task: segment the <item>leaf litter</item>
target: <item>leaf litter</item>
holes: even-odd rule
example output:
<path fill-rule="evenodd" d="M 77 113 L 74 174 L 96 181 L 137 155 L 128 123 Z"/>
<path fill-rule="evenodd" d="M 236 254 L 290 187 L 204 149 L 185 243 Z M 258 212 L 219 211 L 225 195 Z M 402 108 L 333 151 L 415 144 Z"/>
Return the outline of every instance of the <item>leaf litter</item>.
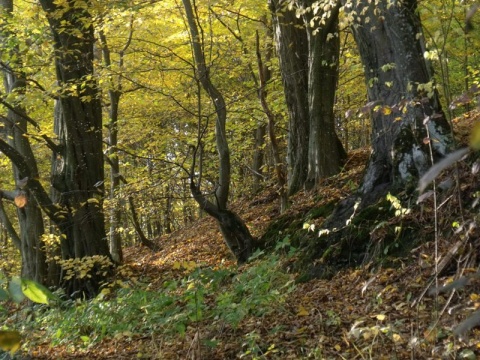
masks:
<path fill-rule="evenodd" d="M 52 347 L 47 343 L 31 349 L 29 355 L 36 359 L 231 359 L 427 359 L 478 356 L 480 348 L 480 332 L 478 326 L 480 302 L 480 281 L 475 277 L 459 288 L 454 286 L 443 288 L 465 275 L 476 273 L 479 230 L 471 226 L 462 231 L 452 231 L 452 224 L 459 220 L 459 200 L 451 188 L 446 194 L 440 194 L 441 203 L 437 211 L 440 230 L 437 244 L 431 240 L 425 241 L 405 256 L 380 267 L 367 264 L 363 267 L 342 270 L 330 280 L 314 279 L 304 283 L 298 283 L 282 304 L 271 303 L 271 311 L 262 316 L 245 316 L 235 329 L 214 319 L 204 319 L 185 329 L 185 335 L 164 339 L 161 334 L 134 335 L 127 333 L 103 340 L 87 349 L 72 351 L 67 345 Z M 235 264 L 213 220 L 206 215 L 189 226 L 157 240 L 161 250 L 154 253 L 140 246 L 125 249 L 126 266 L 130 268 L 134 277 L 149 283 L 150 291 L 162 291 L 161 285 L 164 281 L 183 278 L 187 272 L 198 266 L 203 267 L 233 269 Z M 242 199 L 234 203 L 233 208 L 245 220 L 254 236 L 261 236 L 270 222 L 278 216 L 278 200 L 274 189 L 268 189 L 253 199 Z M 368 148 L 351 152 L 345 169 L 336 177 L 325 180 L 321 186 L 322 201 L 340 200 L 352 192 L 352 184 L 358 185 L 369 154 Z M 460 171 L 462 201 L 469 201 L 478 190 L 478 184 L 468 165 L 460 162 L 457 169 L 445 169 L 442 179 L 454 176 L 456 171 Z M 417 221 L 424 225 L 423 236 L 432 240 L 434 210 L 432 197 L 427 197 L 404 221 Z M 289 213 L 301 217 L 320 203 L 311 193 L 301 192 L 293 197 Z M 456 124 L 459 135 L 465 137 L 469 127 L 479 119 L 476 113 Z M 248 264 L 235 271 L 244 272 L 252 265 Z M 458 329 L 469 334 L 458 338 Z M 445 291 L 432 291 L 437 286 Z M 460 240 L 460 248 L 453 247 Z M 435 252 L 440 258 L 435 262 Z"/>

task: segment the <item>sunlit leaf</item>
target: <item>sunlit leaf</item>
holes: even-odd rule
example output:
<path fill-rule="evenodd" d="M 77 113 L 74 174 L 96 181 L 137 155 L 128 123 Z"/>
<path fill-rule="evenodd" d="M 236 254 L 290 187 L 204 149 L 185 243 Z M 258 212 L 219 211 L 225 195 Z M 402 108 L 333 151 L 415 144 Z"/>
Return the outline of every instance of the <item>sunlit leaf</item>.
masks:
<path fill-rule="evenodd" d="M 299 304 L 297 312 L 297 316 L 308 316 L 309 314 L 309 313 L 305 308 L 304 306 L 300 305 Z"/>
<path fill-rule="evenodd" d="M 392 113 L 392 109 L 388 106 L 383 106 L 382 109 L 382 114 L 385 115 L 390 115 Z"/>
<path fill-rule="evenodd" d="M 471 131 L 470 140 L 469 144 L 472 149 L 476 150 L 480 150 L 480 122 L 477 122 L 473 127 Z"/>
<path fill-rule="evenodd" d="M 55 295 L 48 289 L 44 286 L 34 281 L 26 279 L 21 279 L 22 291 L 25 296 L 30 300 L 37 303 L 49 304 L 49 300 L 55 299 Z"/>

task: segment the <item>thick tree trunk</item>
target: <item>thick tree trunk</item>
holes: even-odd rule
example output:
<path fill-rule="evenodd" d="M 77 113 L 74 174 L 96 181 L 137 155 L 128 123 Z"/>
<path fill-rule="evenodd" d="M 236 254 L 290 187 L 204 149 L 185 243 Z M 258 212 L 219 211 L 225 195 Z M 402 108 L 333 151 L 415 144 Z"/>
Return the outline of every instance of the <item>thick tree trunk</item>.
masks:
<path fill-rule="evenodd" d="M 372 114 L 372 152 L 359 192 L 341 202 L 323 225 L 327 229 L 338 229 L 312 246 L 309 257 L 322 257 L 322 265 L 316 268 L 315 273 L 323 275 L 327 267 L 350 262 L 354 264 L 363 259 L 369 242 L 367 238 L 359 239 L 355 237 L 358 232 L 359 224 L 348 226 L 358 221 L 371 221 L 367 214 L 372 211 L 378 214 L 381 210 L 370 207 L 386 197 L 387 192 L 396 193 L 401 190 L 406 196 L 413 196 L 420 176 L 425 173 L 435 160 L 446 155 L 451 148 L 452 140 L 449 125 L 440 106 L 434 86 L 430 69 L 424 57 L 424 48 L 421 24 L 416 12 L 416 1 L 398 2 L 381 1 L 374 4 L 359 0 L 351 2 L 348 15 L 355 19 L 352 28 L 365 70 L 369 101 L 363 110 Z"/>
<path fill-rule="evenodd" d="M 385 193 L 385 188 L 393 186 L 401 188 L 411 185 L 415 186 L 418 179 L 431 165 L 429 146 L 432 147 L 434 158 L 442 157 L 449 151 L 452 144 L 450 129 L 440 105 L 429 65 L 423 56 L 425 48 L 420 20 L 416 12 L 416 0 L 390 4 L 386 1 L 382 1 L 375 5 L 360 1 L 353 1 L 352 13 L 362 14 L 352 26 L 353 31 L 364 67 L 368 91 L 369 110 L 372 114 L 372 146 L 373 150 L 360 191 L 364 200 L 364 205 L 373 202 Z"/>
<path fill-rule="evenodd" d="M 313 11 L 306 11 L 303 16 L 305 29 L 306 27 L 309 48 L 308 79 L 309 132 L 308 153 L 308 162 L 307 189 L 316 186 L 320 179 L 337 174 L 343 165 L 346 158 L 346 153 L 335 131 L 335 118 L 334 114 L 335 94 L 337 86 L 339 71 L 340 37 L 338 25 L 338 15 L 340 4 L 338 3 L 330 11 L 329 16 L 324 19 L 324 23 L 320 24 L 313 21 Z M 313 1 L 306 0 L 301 3 L 305 9 L 313 5 Z M 321 13 L 315 15 L 321 17 Z M 310 22 L 314 22 L 313 27 Z"/>
<path fill-rule="evenodd" d="M 302 19 L 296 17 L 295 10 L 288 10 L 286 0 L 269 0 L 269 6 L 272 13 L 274 34 L 284 88 L 285 97 L 289 116 L 288 149 L 287 147 L 288 194 L 291 195 L 302 189 L 307 179 L 308 169 L 309 118 L 308 91 L 308 40 Z"/>
<path fill-rule="evenodd" d="M 289 137 L 287 158 L 289 181 L 288 179 L 289 195 L 303 188 L 311 188 L 317 185 L 319 179 L 339 173 L 346 157 L 346 153 L 335 131 L 335 121 L 333 109 L 338 76 L 339 41 L 338 20 L 339 4 L 332 7 L 324 19 L 324 23 L 312 26 L 313 16 L 312 8 L 304 12 L 303 16 L 297 17 L 294 9 L 290 10 L 284 0 L 269 0 L 270 8 L 272 12 L 276 41 L 289 116 Z M 313 1 L 300 1 L 300 7 L 305 10 L 313 5 Z M 324 15 L 322 10 L 314 15 L 320 18 Z"/>
<path fill-rule="evenodd" d="M 65 138 L 59 139 L 61 150 L 58 155 L 63 163 L 63 169 L 58 175 L 61 179 L 62 188 L 58 189 L 61 193 L 60 205 L 65 211 L 64 215 L 65 219 L 57 225 L 64 236 L 62 240 L 62 258 L 67 259 L 91 257 L 97 255 L 110 259 L 105 227 L 105 221 L 103 211 L 104 181 L 104 170 L 102 142 L 102 112 L 98 87 L 93 77 L 93 53 L 94 35 L 88 11 L 82 8 L 64 8 L 51 0 L 41 0 L 40 2 L 47 15 L 54 41 L 55 57 L 55 66 L 59 85 L 62 89 L 59 101 L 61 105 L 63 125 Z M 95 295 L 104 276 L 100 272 L 96 272 L 94 267 L 89 277 L 67 281 L 67 293 L 90 297 Z"/>

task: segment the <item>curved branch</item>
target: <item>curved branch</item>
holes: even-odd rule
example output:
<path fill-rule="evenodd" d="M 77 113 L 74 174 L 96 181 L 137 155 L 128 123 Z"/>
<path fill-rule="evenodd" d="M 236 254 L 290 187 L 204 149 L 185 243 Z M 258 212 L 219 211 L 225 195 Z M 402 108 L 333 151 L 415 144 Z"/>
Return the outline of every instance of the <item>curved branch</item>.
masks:
<path fill-rule="evenodd" d="M 0 139 L 0 152 L 6 155 L 17 168 L 19 172 L 20 178 L 27 178 L 27 186 L 35 197 L 38 203 L 45 212 L 49 218 L 57 224 L 59 224 L 62 220 L 59 207 L 53 203 L 51 199 L 38 179 L 27 164 L 24 157 L 14 148 L 7 143 L 2 139 Z"/>

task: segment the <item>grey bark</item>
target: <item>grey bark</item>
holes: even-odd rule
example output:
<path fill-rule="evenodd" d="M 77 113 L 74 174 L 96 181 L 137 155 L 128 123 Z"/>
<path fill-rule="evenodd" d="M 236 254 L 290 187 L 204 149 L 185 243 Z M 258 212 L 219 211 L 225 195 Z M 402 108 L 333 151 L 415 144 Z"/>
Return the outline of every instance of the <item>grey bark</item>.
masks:
<path fill-rule="evenodd" d="M 341 263 L 362 261 L 366 251 L 367 241 L 362 242 L 352 238 L 351 231 L 357 231 L 345 224 L 354 222 L 353 215 L 384 198 L 388 192 L 395 193 L 402 191 L 405 196 L 414 196 L 419 177 L 427 171 L 432 162 L 446 155 L 452 147 L 452 138 L 449 126 L 440 105 L 436 91 L 424 91 L 425 85 L 432 82 L 432 72 L 424 57 L 424 47 L 421 24 L 416 11 L 417 1 L 390 2 L 382 0 L 374 4 L 363 1 L 349 1 L 348 13 L 354 21 L 352 27 L 364 68 L 368 91 L 368 103 L 363 110 L 372 114 L 372 153 L 367 166 L 361 187 L 358 192 L 342 201 L 323 225 L 327 229 L 342 229 L 332 233 L 311 251 L 311 256 L 322 256 L 322 265 L 313 270 L 323 272 L 330 266 Z M 341 258 L 334 258 L 329 254 L 342 254 Z M 321 254 L 326 247 L 332 251 Z"/>
<path fill-rule="evenodd" d="M 55 67 L 59 86 L 65 88 L 59 99 L 62 113 L 62 124 L 65 138 L 60 138 L 58 157 L 63 163 L 63 169 L 57 175 L 61 196 L 59 205 L 63 214 L 63 219 L 56 218 L 59 229 L 65 236 L 62 240 L 62 259 L 81 258 L 96 255 L 101 255 L 110 258 L 106 235 L 103 207 L 104 185 L 104 170 L 102 142 L 102 112 L 98 87 L 93 78 L 93 52 L 94 37 L 93 28 L 89 21 L 90 15 L 86 9 L 72 7 L 67 9 L 61 7 L 51 0 L 41 0 L 40 3 L 47 16 L 53 39 L 55 54 Z M 67 280 L 64 285 L 68 294 L 88 297 L 96 295 L 104 275 L 93 271 L 90 278 Z M 75 91 L 67 90 L 75 87 Z"/>
<path fill-rule="evenodd" d="M 205 91 L 206 91 L 215 107 L 216 117 L 216 122 L 215 131 L 217 149 L 219 157 L 219 183 L 215 192 L 216 204 L 210 202 L 200 190 L 200 184 L 196 184 L 194 179 L 195 171 L 195 154 L 190 176 L 190 189 L 193 196 L 202 209 L 217 220 L 222 234 L 225 241 L 239 263 L 243 263 L 248 259 L 252 252 L 253 244 L 253 239 L 248 229 L 242 219 L 235 213 L 227 209 L 227 205 L 229 193 L 231 168 L 230 167 L 230 156 L 228 144 L 226 136 L 226 123 L 227 113 L 226 104 L 221 93 L 212 82 L 204 55 L 197 23 L 190 0 L 183 0 L 184 7 L 191 37 L 191 44 L 194 57 L 197 77 Z"/>
<path fill-rule="evenodd" d="M 14 177 L 17 185 L 16 192 L 17 196 L 21 194 L 27 198 L 26 205 L 21 208 L 17 207 L 17 215 L 19 226 L 19 235 L 17 235 L 5 213 L 2 206 L 2 221 L 16 245 L 20 239 L 20 250 L 22 258 L 22 276 L 39 282 L 46 283 L 46 256 L 42 236 L 44 232 L 43 216 L 35 198 L 31 194 L 29 189 L 25 187 L 23 179 L 27 178 L 27 174 L 14 164 L 12 164 Z M 7 111 L 7 115 L 4 122 L 7 130 L 7 141 L 9 146 L 17 150 L 24 159 L 32 176 L 38 177 L 37 163 L 28 139 L 26 135 L 28 122 L 25 116 L 25 109 L 19 104 L 14 104 Z M 21 70 L 22 66 L 17 47 L 9 48 L 7 44 L 1 47 L 5 55 L 16 59 L 8 63 L 9 68 L 3 70 L 4 86 L 6 93 L 16 93 L 20 95 L 24 93 L 26 88 L 26 81 Z M 1 10 L 7 20 L 13 11 L 13 0 L 2 0 L 0 4 Z M 1 31 L 2 42 L 7 43 L 9 37 L 15 35 L 5 31 Z"/>
<path fill-rule="evenodd" d="M 287 1 L 281 0 L 269 0 L 269 6 L 272 13 L 274 35 L 284 88 L 284 92 L 289 116 L 289 126 L 287 152 L 288 190 L 289 195 L 293 194 L 302 189 L 307 179 L 308 169 L 309 110 L 308 101 L 308 40 L 302 19 L 296 17 L 295 10 L 287 10 Z"/>
<path fill-rule="evenodd" d="M 303 16 L 308 42 L 308 95 L 309 117 L 308 166 L 308 171 L 306 185 L 307 189 L 313 187 L 323 178 L 338 174 L 346 158 L 346 152 L 335 131 L 335 117 L 334 112 L 335 96 L 339 72 L 340 36 L 338 26 L 338 20 L 340 3 L 333 4 L 328 16 L 324 19 L 324 23 L 319 24 L 315 21 L 312 27 L 310 23 L 313 19 L 313 11 L 306 11 Z M 307 8 L 313 5 L 314 1 L 306 0 L 301 2 L 302 8 Z M 321 17 L 325 13 L 321 11 L 315 15 Z"/>
<path fill-rule="evenodd" d="M 289 180 L 289 194 L 293 194 L 303 187 L 309 189 L 317 185 L 320 179 L 338 173 L 346 157 L 345 151 L 335 131 L 335 120 L 333 110 L 338 74 L 339 40 L 338 33 L 338 13 L 340 4 L 334 5 L 325 18 L 325 22 L 311 27 L 312 11 L 306 11 L 302 17 L 297 17 L 294 9 L 289 10 L 285 0 L 269 0 L 270 8 L 272 12 L 276 41 L 289 116 L 289 130 L 287 159 Z M 298 6 L 305 9 L 311 6 L 313 1 L 299 1 Z M 316 15 L 321 17 L 323 9 Z"/>
<path fill-rule="evenodd" d="M 286 186 L 286 172 L 281 158 L 279 146 L 275 130 L 276 118 L 267 101 L 267 91 L 266 87 L 268 82 L 271 78 L 271 72 L 268 66 L 264 65 L 260 49 L 260 44 L 258 32 L 256 34 L 256 51 L 260 84 L 258 94 L 262 107 L 268 119 L 268 132 L 272 150 L 277 181 L 278 191 L 280 198 L 280 212 L 282 213 L 287 209 L 288 203 L 288 196 Z M 268 45 L 266 53 L 266 60 L 268 63 L 271 59 L 272 53 L 272 47 Z M 271 39 L 273 34 L 267 34 L 267 39 Z"/>
<path fill-rule="evenodd" d="M 413 184 L 431 165 L 429 146 L 432 147 L 434 159 L 444 156 L 451 149 L 452 141 L 449 125 L 442 110 L 436 90 L 424 91 L 419 85 L 433 83 L 432 70 L 423 55 L 425 47 L 420 20 L 416 12 L 417 8 L 417 1 L 394 2 L 390 7 L 387 1 L 381 1 L 375 5 L 360 1 L 352 2 L 352 14 L 363 14 L 355 17 L 356 21 L 351 25 L 364 67 L 368 91 L 368 99 L 371 105 L 369 109 L 372 114 L 372 144 L 373 152 L 366 171 L 360 192 L 364 198 L 370 198 L 368 202 L 375 201 L 377 189 L 393 186 L 402 188 Z M 381 109 L 392 109 L 390 115 Z M 375 111 L 375 106 L 379 106 L 379 111 Z M 425 140 L 429 137 L 429 143 Z"/>

